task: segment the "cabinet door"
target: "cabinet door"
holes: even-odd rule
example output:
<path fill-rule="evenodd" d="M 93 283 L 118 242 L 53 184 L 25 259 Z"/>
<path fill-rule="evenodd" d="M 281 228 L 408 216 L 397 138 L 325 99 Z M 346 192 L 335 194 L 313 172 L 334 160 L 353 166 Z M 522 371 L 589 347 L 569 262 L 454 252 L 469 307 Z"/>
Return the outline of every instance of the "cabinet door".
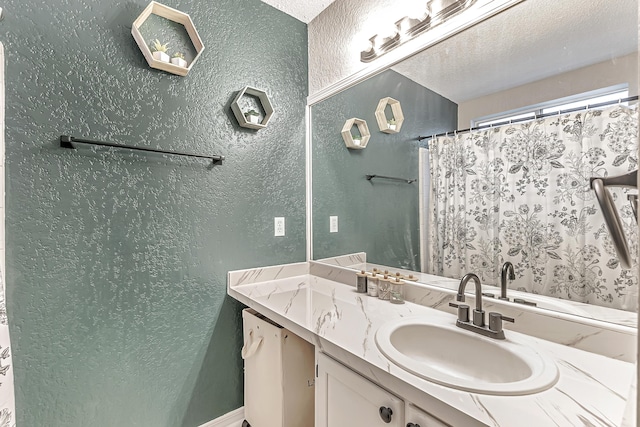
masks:
<path fill-rule="evenodd" d="M 425 412 L 411 404 L 407 404 L 406 411 L 406 426 L 409 427 L 449 427 L 449 426 L 431 415 Z"/>
<path fill-rule="evenodd" d="M 318 377 L 316 381 L 316 420 L 315 427 L 403 427 L 404 417 L 404 402 L 397 397 L 323 354 L 319 353 L 317 360 Z M 390 418 L 384 416 L 390 413 Z"/>

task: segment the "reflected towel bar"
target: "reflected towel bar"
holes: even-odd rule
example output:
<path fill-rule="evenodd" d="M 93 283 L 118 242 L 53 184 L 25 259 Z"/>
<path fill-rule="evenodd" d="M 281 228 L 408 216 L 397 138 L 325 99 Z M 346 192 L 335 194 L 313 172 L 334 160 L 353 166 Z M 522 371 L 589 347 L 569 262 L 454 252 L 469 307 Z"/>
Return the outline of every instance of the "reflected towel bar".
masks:
<path fill-rule="evenodd" d="M 630 188 L 637 188 L 637 183 L 638 171 L 636 170 L 623 175 L 611 177 L 592 177 L 590 180 L 590 186 L 594 191 L 602 211 L 603 216 L 611 237 L 622 268 L 629 269 L 632 267 L 632 256 L 631 256 L 621 220 L 610 193 L 606 187 L 612 186 Z M 633 205 L 637 203 L 637 195 L 629 195 L 628 198 L 632 205 L 633 212 L 637 222 L 637 206 Z"/>
<path fill-rule="evenodd" d="M 149 148 L 124 145 L 100 141 L 89 140 L 63 135 L 60 138 L 60 147 L 71 149 L 75 149 L 72 143 L 78 143 L 96 145 L 140 151 L 181 156 L 199 158 L 207 159 L 211 160 L 213 164 L 221 164 L 225 157 L 220 155 L 206 156 L 187 153 L 167 151 Z"/>
<path fill-rule="evenodd" d="M 379 178 L 383 179 L 399 181 L 405 182 L 408 184 L 410 184 L 417 181 L 417 179 L 408 179 L 392 177 L 377 175 L 366 175 L 366 179 L 370 181 L 375 178 Z"/>

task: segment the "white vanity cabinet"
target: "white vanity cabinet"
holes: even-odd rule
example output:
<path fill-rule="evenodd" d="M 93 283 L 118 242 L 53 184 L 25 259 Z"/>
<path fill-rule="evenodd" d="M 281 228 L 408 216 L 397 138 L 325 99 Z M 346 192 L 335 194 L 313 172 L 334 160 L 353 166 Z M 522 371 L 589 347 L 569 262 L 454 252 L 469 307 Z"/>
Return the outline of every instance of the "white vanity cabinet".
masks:
<path fill-rule="evenodd" d="M 425 412 L 372 382 L 322 353 L 317 353 L 316 403 L 315 414 L 315 427 L 449 427 Z"/>
<path fill-rule="evenodd" d="M 625 409 L 625 397 L 628 393 L 635 368 L 634 364 L 532 337 L 531 347 L 541 354 L 547 354 L 558 369 L 559 384 L 539 393 L 509 398 L 478 394 L 444 387 L 411 374 L 390 361 L 377 348 L 375 337 L 378 330 L 390 322 L 409 317 L 427 319 L 435 325 L 454 324 L 455 316 L 410 302 L 397 306 L 375 298 L 366 298 L 354 291 L 354 286 L 336 280 L 354 280 L 353 271 L 311 262 L 230 272 L 228 282 L 229 295 L 279 324 L 314 347 L 310 352 L 311 368 L 306 376 L 292 374 L 291 379 L 304 379 L 303 388 L 313 390 L 315 406 L 307 423 L 295 423 L 295 427 L 307 427 L 314 424 L 318 427 L 383 427 L 387 426 L 414 427 L 481 427 L 489 425 L 511 426 L 552 426 L 601 425 L 603 419 L 620 420 Z M 587 325 L 583 328 L 568 331 L 564 338 L 593 334 L 606 333 L 599 346 L 614 342 L 624 334 L 612 335 L 604 328 Z M 530 318 L 534 333 L 541 328 L 562 328 L 563 323 L 556 323 L 537 315 Z M 388 424 L 380 416 L 381 407 L 392 411 Z M 626 331 L 628 343 L 635 342 L 637 334 Z M 264 370 L 276 369 L 274 363 L 268 360 Z M 286 404 L 300 407 L 290 397 Z M 285 360 L 281 365 L 289 369 L 290 363 Z M 301 358 L 295 351 L 292 357 Z"/>
<path fill-rule="evenodd" d="M 317 360 L 315 427 L 404 427 L 404 402 L 399 398 L 345 367 L 322 353 L 318 353 Z"/>
<path fill-rule="evenodd" d="M 406 421 L 405 426 L 408 427 L 449 427 L 448 425 L 439 420 L 427 413 L 413 405 L 407 402 L 406 407 L 405 417 Z"/>

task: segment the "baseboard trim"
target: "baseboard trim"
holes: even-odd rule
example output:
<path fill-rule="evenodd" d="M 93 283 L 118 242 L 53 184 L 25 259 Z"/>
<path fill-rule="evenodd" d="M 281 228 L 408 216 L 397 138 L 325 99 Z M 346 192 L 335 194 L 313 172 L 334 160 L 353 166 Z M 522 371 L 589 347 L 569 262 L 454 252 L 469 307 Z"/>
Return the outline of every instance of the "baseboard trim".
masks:
<path fill-rule="evenodd" d="M 237 409 L 219 417 L 200 426 L 201 427 L 234 427 L 244 420 L 244 406 Z"/>

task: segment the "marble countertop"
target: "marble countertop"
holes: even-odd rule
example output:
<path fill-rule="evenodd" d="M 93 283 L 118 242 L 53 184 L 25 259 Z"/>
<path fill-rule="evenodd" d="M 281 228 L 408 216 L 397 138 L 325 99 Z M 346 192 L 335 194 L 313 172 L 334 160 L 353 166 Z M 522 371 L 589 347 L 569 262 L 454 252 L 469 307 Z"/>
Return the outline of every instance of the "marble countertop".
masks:
<path fill-rule="evenodd" d="M 537 426 L 617 426 L 621 424 L 635 368 L 633 364 L 533 337 L 526 337 L 538 351 L 543 352 L 554 360 L 559 370 L 559 380 L 552 388 L 535 394 L 520 396 L 495 396 L 461 391 L 436 384 L 413 375 L 395 365 L 382 355 L 375 344 L 375 331 L 386 322 L 403 317 L 415 317 L 445 320 L 455 324 L 454 315 L 413 303 L 396 305 L 356 292 L 352 286 L 310 274 L 308 262 L 279 266 L 230 272 L 228 280 L 229 295 L 275 321 L 376 382 L 406 385 L 411 401 L 450 422 L 457 419 L 458 425 L 469 425 L 471 419 L 475 425 L 504 426 L 528 425 Z M 440 412 L 443 405 L 453 409 L 451 413 Z M 512 331 L 506 331 L 508 341 L 510 334 L 519 334 Z"/>
<path fill-rule="evenodd" d="M 635 328 L 638 322 L 638 313 L 574 301 L 508 289 L 508 295 L 511 300 L 518 298 L 528 301 L 537 303 L 538 308 L 561 312 L 598 320 L 624 326 Z M 380 271 L 390 270 L 394 275 L 397 271 L 406 276 L 410 274 L 415 277 L 414 281 L 426 284 L 435 284 L 440 287 L 457 290 L 459 279 L 451 279 L 429 274 L 372 263 L 366 261 L 366 252 L 352 254 L 323 259 L 316 262 L 357 270 L 372 271 L 375 267 Z M 483 290 L 496 294 L 500 293 L 500 287 L 488 285 L 483 283 Z"/>

